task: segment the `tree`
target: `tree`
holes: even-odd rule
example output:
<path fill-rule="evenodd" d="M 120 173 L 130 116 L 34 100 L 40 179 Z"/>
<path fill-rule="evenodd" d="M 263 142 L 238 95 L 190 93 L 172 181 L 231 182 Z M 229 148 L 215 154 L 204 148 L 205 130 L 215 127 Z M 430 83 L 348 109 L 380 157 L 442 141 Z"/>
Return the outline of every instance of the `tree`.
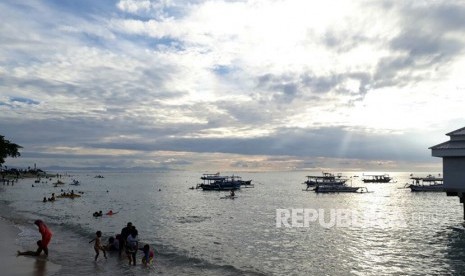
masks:
<path fill-rule="evenodd" d="M 6 158 L 9 157 L 13 157 L 13 158 L 21 156 L 18 150 L 22 147 L 14 143 L 12 143 L 8 140 L 5 140 L 4 136 L 0 135 L 0 166 L 4 163 Z"/>

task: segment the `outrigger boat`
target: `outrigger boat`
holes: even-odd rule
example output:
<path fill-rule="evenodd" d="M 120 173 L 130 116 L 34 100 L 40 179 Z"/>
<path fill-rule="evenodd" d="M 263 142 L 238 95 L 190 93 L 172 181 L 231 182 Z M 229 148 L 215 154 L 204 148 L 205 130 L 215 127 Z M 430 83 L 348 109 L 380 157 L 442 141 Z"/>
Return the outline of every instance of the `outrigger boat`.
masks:
<path fill-rule="evenodd" d="M 428 175 L 427 177 L 413 177 L 413 176 L 409 179 L 412 179 L 412 184 L 406 184 L 406 186 L 410 188 L 412 192 L 420 191 L 427 192 L 444 192 L 443 178 L 439 177 L 436 177 L 432 175 Z"/>
<path fill-rule="evenodd" d="M 344 185 L 348 179 L 348 178 L 344 177 L 339 173 L 336 175 L 327 172 L 323 172 L 322 175 L 316 176 L 307 176 L 306 175 L 307 179 L 303 184 L 307 185 L 306 191 L 307 190 L 312 187 L 316 187 L 322 185 L 337 186 Z"/>
<path fill-rule="evenodd" d="M 364 173 L 362 181 L 365 183 L 389 183 L 393 178 L 391 177 L 387 174 L 381 174 L 365 175 Z"/>
<path fill-rule="evenodd" d="M 219 191 L 224 190 L 233 190 L 240 189 L 240 188 L 242 184 L 242 180 L 237 176 L 222 176 L 218 173 L 214 173 L 216 174 L 204 174 L 201 178 L 203 182 L 203 183 L 197 185 L 196 189 L 209 190 L 215 190 Z"/>

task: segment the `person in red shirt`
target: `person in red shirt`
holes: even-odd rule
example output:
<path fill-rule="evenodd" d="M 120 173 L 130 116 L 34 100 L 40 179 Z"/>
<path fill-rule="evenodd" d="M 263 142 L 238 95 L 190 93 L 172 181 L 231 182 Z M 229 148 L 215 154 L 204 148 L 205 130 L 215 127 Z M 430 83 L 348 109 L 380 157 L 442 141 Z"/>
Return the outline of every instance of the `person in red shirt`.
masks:
<path fill-rule="evenodd" d="M 41 240 L 37 241 L 38 249 L 35 251 L 27 251 L 23 252 L 17 251 L 18 255 L 24 255 L 39 256 L 43 250 L 46 256 L 48 256 L 48 245 L 51 239 L 52 235 L 52 233 L 45 223 L 41 220 L 37 220 L 33 223 L 37 225 L 41 234 L 42 238 Z"/>

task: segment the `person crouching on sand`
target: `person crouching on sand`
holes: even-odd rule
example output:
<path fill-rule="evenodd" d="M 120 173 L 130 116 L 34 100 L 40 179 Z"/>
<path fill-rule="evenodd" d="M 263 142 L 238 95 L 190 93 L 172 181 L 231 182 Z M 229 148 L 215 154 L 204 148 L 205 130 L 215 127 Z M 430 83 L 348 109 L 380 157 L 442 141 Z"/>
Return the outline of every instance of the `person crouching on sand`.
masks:
<path fill-rule="evenodd" d="M 39 256 L 43 250 L 46 256 L 48 256 L 48 245 L 51 239 L 52 235 L 52 233 L 45 223 L 41 220 L 37 220 L 33 223 L 37 225 L 39 229 L 38 229 L 41 234 L 42 238 L 41 240 L 37 241 L 38 249 L 35 251 L 28 251 L 22 252 L 18 251 L 17 253 L 18 255 L 22 255 Z"/>
<path fill-rule="evenodd" d="M 103 251 L 104 256 L 105 260 L 106 258 L 107 260 L 105 248 L 103 246 L 101 242 L 102 231 L 97 231 L 96 234 L 96 238 L 95 238 L 88 243 L 90 243 L 95 241 L 94 245 L 94 249 L 96 253 L 95 257 L 95 261 L 97 261 L 99 254 L 100 250 Z"/>

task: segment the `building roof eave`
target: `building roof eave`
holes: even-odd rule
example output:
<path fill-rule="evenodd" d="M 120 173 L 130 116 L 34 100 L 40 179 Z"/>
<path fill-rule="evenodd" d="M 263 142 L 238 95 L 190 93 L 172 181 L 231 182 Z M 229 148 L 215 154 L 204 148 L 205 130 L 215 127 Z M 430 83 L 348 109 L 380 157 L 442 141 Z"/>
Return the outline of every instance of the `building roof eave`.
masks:
<path fill-rule="evenodd" d="M 435 149 L 436 149 L 450 142 L 451 141 L 446 141 L 444 142 L 430 147 L 428 148 L 432 150 Z"/>
<path fill-rule="evenodd" d="M 446 134 L 448 136 L 465 136 L 465 127 L 458 129 L 453 131 Z"/>

